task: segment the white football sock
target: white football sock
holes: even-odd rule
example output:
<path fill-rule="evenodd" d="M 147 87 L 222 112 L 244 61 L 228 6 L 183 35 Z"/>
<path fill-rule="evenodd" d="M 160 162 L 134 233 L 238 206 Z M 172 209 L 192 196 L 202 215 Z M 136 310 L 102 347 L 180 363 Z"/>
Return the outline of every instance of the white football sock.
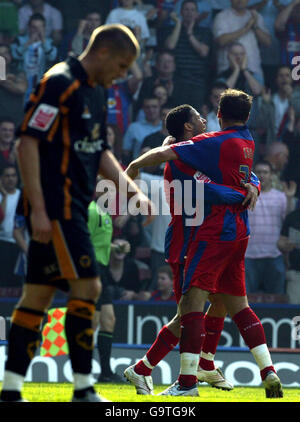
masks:
<path fill-rule="evenodd" d="M 75 373 L 73 374 L 74 382 L 74 389 L 77 390 L 81 390 L 86 388 L 91 387 L 94 385 L 95 381 L 94 376 L 93 378 L 92 374 L 85 374 Z"/>
<path fill-rule="evenodd" d="M 23 385 L 25 376 L 9 371 L 6 370 L 4 374 L 4 378 L 3 382 L 2 389 L 6 391 L 16 391 L 21 392 Z"/>
<path fill-rule="evenodd" d="M 266 344 L 262 344 L 260 345 L 255 347 L 251 349 L 250 350 L 260 370 L 273 365 L 271 358 L 270 353 Z"/>

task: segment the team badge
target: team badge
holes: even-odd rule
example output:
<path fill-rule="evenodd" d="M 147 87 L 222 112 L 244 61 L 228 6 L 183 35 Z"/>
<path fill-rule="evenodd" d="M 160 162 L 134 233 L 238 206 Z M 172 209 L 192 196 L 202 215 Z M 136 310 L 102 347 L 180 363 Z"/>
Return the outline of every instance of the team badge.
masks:
<path fill-rule="evenodd" d="M 43 103 L 38 106 L 38 107 L 31 118 L 28 124 L 29 127 L 39 130 L 44 132 L 48 130 L 52 124 L 59 111 L 59 109 L 53 106 Z"/>
<path fill-rule="evenodd" d="M 81 266 L 81 267 L 86 268 L 87 268 L 91 266 L 91 258 L 87 255 L 85 255 L 80 257 L 79 262 Z"/>

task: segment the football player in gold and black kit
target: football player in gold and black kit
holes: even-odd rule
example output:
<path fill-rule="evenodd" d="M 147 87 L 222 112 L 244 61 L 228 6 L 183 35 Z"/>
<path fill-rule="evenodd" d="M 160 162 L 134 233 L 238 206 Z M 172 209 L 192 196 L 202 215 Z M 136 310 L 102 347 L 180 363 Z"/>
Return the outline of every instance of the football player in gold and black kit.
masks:
<path fill-rule="evenodd" d="M 105 124 L 106 118 L 106 105 L 102 93 L 103 88 L 108 88 L 114 80 L 125 76 L 128 69 L 139 54 L 139 45 L 131 31 L 122 25 L 104 25 L 94 31 L 87 47 L 79 58 L 70 57 L 65 61 L 54 66 L 44 75 L 26 107 L 24 119 L 19 129 L 20 143 L 17 151 L 24 187 L 24 209 L 30 220 L 32 235 L 28 256 L 28 273 L 22 296 L 13 313 L 9 338 L 8 355 L 0 401 L 23 401 L 21 391 L 27 370 L 39 344 L 41 322 L 52 300 L 57 288 L 64 288 L 67 279 L 70 290 L 65 327 L 74 379 L 74 393 L 72 401 L 108 401 L 95 393 L 91 371 L 93 344 L 92 320 L 95 310 L 95 304 L 101 292 L 101 286 L 96 261 L 87 226 L 88 210 L 95 188 L 96 177 L 98 173 L 118 185 L 122 179 L 126 186 L 131 185 L 131 195 L 138 194 L 141 204 L 150 211 L 152 203 L 124 173 L 107 145 Z"/>

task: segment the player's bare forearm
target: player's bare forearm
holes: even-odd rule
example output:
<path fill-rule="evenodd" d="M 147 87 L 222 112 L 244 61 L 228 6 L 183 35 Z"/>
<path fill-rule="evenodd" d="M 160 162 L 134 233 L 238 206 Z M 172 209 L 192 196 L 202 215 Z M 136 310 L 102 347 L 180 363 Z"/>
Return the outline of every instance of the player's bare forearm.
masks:
<path fill-rule="evenodd" d="M 130 185 L 131 187 L 129 195 L 133 195 L 136 193 L 140 193 L 140 190 L 136 184 L 132 180 L 129 175 L 125 172 L 111 151 L 107 150 L 102 153 L 99 170 L 99 173 L 105 178 L 112 181 L 118 189 L 121 183 L 124 187 L 124 185 Z"/>
<path fill-rule="evenodd" d="M 163 147 L 158 147 L 151 150 L 142 155 L 130 163 L 126 171 L 129 176 L 135 178 L 136 174 L 140 168 L 158 165 L 167 161 L 174 160 L 178 158 L 175 152 L 168 146 L 161 146 Z"/>
<path fill-rule="evenodd" d="M 27 195 L 30 203 L 33 210 L 37 211 L 45 211 L 45 204 L 41 185 L 40 180 L 40 165 L 38 140 L 29 136 L 21 136 L 21 140 L 17 146 L 17 155 L 22 178 Z"/>

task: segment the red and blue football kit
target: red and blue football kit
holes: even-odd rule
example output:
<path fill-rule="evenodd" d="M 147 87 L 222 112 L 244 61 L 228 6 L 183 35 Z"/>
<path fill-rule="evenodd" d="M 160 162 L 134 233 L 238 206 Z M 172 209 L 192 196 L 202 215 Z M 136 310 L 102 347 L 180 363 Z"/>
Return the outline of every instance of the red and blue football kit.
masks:
<path fill-rule="evenodd" d="M 193 285 L 213 293 L 220 292 L 241 296 L 245 295 L 244 266 L 244 255 L 247 245 L 249 233 L 247 208 L 241 205 L 240 199 L 239 204 L 216 202 L 204 201 L 204 219 L 202 224 L 194 227 L 184 228 L 185 217 L 183 214 L 181 223 L 183 227 L 181 232 L 179 223 L 177 224 L 179 241 L 186 246 L 180 249 L 182 253 L 181 258 L 186 254 L 185 272 L 182 290 L 183 294 Z M 246 125 L 241 127 L 231 127 L 224 131 L 207 133 L 196 137 L 189 141 L 172 145 L 171 147 L 177 154 L 179 159 L 190 167 L 203 172 L 216 183 L 226 185 L 240 191 L 242 182 L 250 182 L 251 171 L 254 152 L 254 141 Z"/>

